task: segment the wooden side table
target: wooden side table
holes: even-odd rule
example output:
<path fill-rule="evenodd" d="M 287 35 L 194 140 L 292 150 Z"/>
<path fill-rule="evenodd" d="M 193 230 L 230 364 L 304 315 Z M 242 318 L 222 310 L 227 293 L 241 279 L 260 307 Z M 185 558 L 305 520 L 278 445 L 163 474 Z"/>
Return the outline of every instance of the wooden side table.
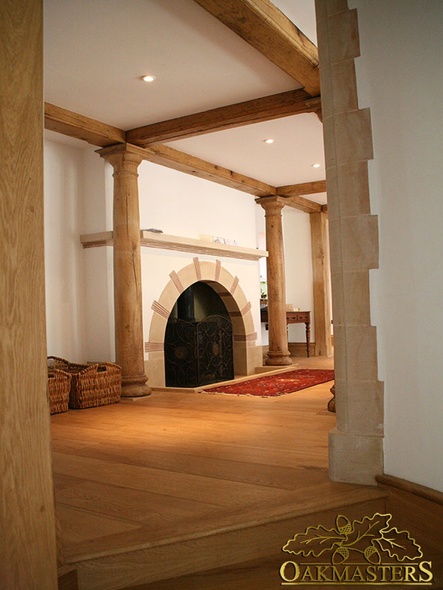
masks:
<path fill-rule="evenodd" d="M 287 325 L 290 324 L 301 323 L 305 323 L 306 329 L 306 346 L 307 356 L 309 359 L 310 353 L 309 349 L 310 347 L 310 311 L 286 311 L 286 321 Z M 268 311 L 266 307 L 261 310 L 261 322 L 266 324 L 266 329 L 268 329 Z"/>

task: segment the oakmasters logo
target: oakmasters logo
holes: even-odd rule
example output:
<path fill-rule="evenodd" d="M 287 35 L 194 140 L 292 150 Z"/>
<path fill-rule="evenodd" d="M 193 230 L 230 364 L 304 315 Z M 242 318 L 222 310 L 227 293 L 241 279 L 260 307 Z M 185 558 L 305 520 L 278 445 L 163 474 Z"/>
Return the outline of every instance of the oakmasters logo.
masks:
<path fill-rule="evenodd" d="M 432 586 L 432 562 L 423 560 L 421 548 L 407 531 L 400 531 L 391 525 L 392 515 L 375 513 L 371 518 L 366 516 L 360 520 L 351 521 L 343 515 L 336 516 L 335 528 L 328 529 L 321 525 L 308 527 L 303 533 L 298 533 L 284 545 L 283 551 L 297 557 L 283 563 L 280 569 L 281 586 L 304 586 L 339 585 L 382 585 L 391 587 L 397 585 Z"/>

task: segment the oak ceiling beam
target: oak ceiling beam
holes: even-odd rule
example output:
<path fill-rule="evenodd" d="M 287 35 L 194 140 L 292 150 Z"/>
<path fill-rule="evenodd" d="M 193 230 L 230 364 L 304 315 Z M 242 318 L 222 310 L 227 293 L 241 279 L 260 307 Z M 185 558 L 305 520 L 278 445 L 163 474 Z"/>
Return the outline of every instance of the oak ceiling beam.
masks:
<path fill-rule="evenodd" d="M 146 160 L 186 173 L 256 196 L 270 195 L 275 194 L 275 188 L 265 183 L 206 161 L 196 157 L 174 149 L 164 145 L 157 145 L 152 147 L 144 148 L 128 144 L 128 148 L 138 150 L 138 153 Z"/>
<path fill-rule="evenodd" d="M 292 185 L 277 187 L 277 193 L 282 196 L 287 197 L 298 196 L 321 193 L 326 192 L 326 180 L 317 181 Z"/>
<path fill-rule="evenodd" d="M 290 207 L 297 209 L 306 213 L 318 213 L 322 211 L 322 205 L 310 200 L 300 196 L 293 196 L 291 197 L 283 197 L 285 204 Z"/>
<path fill-rule="evenodd" d="M 320 97 L 314 99 L 304 90 L 298 89 L 222 107 L 169 120 L 139 127 L 126 132 L 126 137 L 128 142 L 142 147 L 191 137 L 208 133 L 275 119 L 297 114 L 315 112 L 320 108 Z"/>
<path fill-rule="evenodd" d="M 45 103 L 45 113 L 44 117 L 45 123 L 45 129 L 53 131 L 75 138 L 85 141 L 95 146 L 104 147 L 118 143 L 126 143 L 126 138 L 125 131 L 57 106 L 49 103 Z"/>
<path fill-rule="evenodd" d="M 200 5 L 285 72 L 300 83 L 311 96 L 316 96 L 320 94 L 320 88 L 317 47 L 277 8 L 268 0 L 194 0 Z"/>
<path fill-rule="evenodd" d="M 143 149 L 146 154 L 145 159 L 158 164 L 208 180 L 257 196 L 261 196 L 275 193 L 275 188 L 259 181 L 241 174 L 211 163 L 196 157 L 163 145 L 159 145 Z"/>

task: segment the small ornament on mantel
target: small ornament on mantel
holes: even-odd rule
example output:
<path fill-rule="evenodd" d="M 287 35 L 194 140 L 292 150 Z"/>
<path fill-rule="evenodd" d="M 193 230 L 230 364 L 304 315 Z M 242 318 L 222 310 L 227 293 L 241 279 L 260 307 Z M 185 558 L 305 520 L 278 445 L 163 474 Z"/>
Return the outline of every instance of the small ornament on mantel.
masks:
<path fill-rule="evenodd" d="M 155 228 L 147 228 L 149 229 L 144 229 L 141 231 L 145 231 L 153 233 L 163 233 L 163 230 Z"/>

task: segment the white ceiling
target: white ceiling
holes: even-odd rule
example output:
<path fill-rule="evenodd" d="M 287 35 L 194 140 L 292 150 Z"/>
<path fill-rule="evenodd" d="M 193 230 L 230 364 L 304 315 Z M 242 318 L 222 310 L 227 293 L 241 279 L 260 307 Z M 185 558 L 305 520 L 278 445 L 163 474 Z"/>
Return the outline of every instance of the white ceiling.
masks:
<path fill-rule="evenodd" d="M 125 130 L 144 125 L 294 89 L 300 85 L 192 0 L 45 0 L 45 101 Z M 303 183 L 325 179 L 322 126 L 315 114 L 305 114 L 208 134 L 169 143 L 174 148 L 275 186 Z M 314 0 L 274 0 L 274 4 L 288 16 L 312 41 L 316 43 Z M 156 79 L 151 85 L 140 81 L 143 74 L 153 74 Z M 326 203 L 326 194 L 307 197 L 321 203 Z M 262 141 L 269 137 L 275 138 L 271 146 Z M 313 169 L 312 163 L 321 163 L 321 168 Z"/>

